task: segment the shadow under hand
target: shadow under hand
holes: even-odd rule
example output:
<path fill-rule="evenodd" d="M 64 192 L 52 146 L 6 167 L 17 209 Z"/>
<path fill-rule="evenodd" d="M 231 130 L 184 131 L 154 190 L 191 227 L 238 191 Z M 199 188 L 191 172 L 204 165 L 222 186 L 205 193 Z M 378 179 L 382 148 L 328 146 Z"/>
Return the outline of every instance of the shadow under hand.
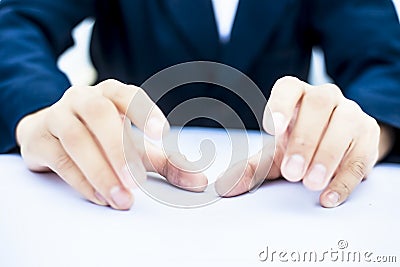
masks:
<path fill-rule="evenodd" d="M 163 177 L 155 173 L 149 173 L 147 177 L 147 182 L 140 185 L 141 190 L 146 194 L 155 200 L 163 204 L 174 207 L 181 208 L 195 208 L 205 206 L 213 203 L 217 201 L 221 198 L 216 192 L 212 186 L 207 187 L 203 192 L 193 192 L 182 189 L 171 184 Z"/>

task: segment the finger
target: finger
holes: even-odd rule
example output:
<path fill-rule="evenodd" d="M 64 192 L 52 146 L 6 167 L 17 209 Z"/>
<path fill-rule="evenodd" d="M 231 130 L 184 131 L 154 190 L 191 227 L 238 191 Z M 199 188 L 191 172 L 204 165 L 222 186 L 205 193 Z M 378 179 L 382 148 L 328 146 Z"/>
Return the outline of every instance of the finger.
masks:
<path fill-rule="evenodd" d="M 359 139 L 351 147 L 343 160 L 337 173 L 326 189 L 324 190 L 320 196 L 320 202 L 323 207 L 335 207 L 344 202 L 365 176 L 370 172 L 377 160 L 378 154 L 379 132 L 379 126 L 372 124 L 368 130 L 368 134 L 361 135 Z"/>
<path fill-rule="evenodd" d="M 131 85 L 126 85 L 114 80 L 107 80 L 95 86 L 101 89 L 103 95 L 112 101 L 120 112 L 128 117 L 139 129 L 143 130 L 145 134 L 154 139 L 159 139 L 163 136 L 163 132 L 168 131 L 169 127 L 167 120 L 159 108 L 141 88 Z"/>
<path fill-rule="evenodd" d="M 129 209 L 133 202 L 133 196 L 122 186 L 113 170 L 103 155 L 103 153 L 93 138 L 91 134 L 81 121 L 67 112 L 60 112 L 53 117 L 56 118 L 49 122 L 49 129 L 53 135 L 59 139 L 62 146 L 65 151 L 81 171 L 90 183 L 107 201 L 114 209 Z"/>
<path fill-rule="evenodd" d="M 273 87 L 264 112 L 263 121 L 263 127 L 266 132 L 273 135 L 280 135 L 285 132 L 292 117 L 295 112 L 296 106 L 302 97 L 304 93 L 305 89 L 308 85 L 304 82 L 294 77 L 287 76 L 278 80 Z"/>
<path fill-rule="evenodd" d="M 143 141 L 144 136 L 137 136 L 133 135 L 133 133 L 130 120 L 126 116 L 124 119 L 124 141 L 123 139 L 124 145 L 124 153 L 131 177 L 128 187 L 130 188 L 138 186 L 144 183 L 147 177 L 146 170 L 142 162 L 142 160 L 139 154 L 138 149 L 135 144 L 135 138 L 139 138 Z"/>
<path fill-rule="evenodd" d="M 283 177 L 292 182 L 300 181 L 304 176 L 315 152 L 323 135 L 331 117 L 332 112 L 337 106 L 342 95 L 339 88 L 334 85 L 321 85 L 323 86 L 311 87 L 309 88 L 302 98 L 296 121 L 289 137 L 286 152 L 282 162 L 281 171 Z"/>
<path fill-rule="evenodd" d="M 356 125 L 360 120 L 361 109 L 353 102 L 349 102 L 339 105 L 335 110 L 332 115 L 330 122 L 314 156 L 307 173 L 303 180 L 303 184 L 308 188 L 312 190 L 321 190 L 325 188 L 339 166 L 346 152 L 354 141 L 353 139 L 357 137 L 354 132 L 359 130 L 360 126 Z"/>
<path fill-rule="evenodd" d="M 201 167 L 197 166 L 191 162 L 188 161 L 183 155 L 176 153 L 167 154 L 163 149 L 151 144 L 146 139 L 141 147 L 141 157 L 147 171 L 156 172 L 165 177 L 169 183 L 182 189 L 183 189 L 195 192 L 201 192 L 205 190 L 208 184 L 207 178 L 202 171 Z"/>
<path fill-rule="evenodd" d="M 61 145 L 57 139 L 53 137 L 51 137 L 44 142 L 41 147 L 41 149 L 47 152 L 43 154 L 43 160 L 47 166 L 59 176 L 74 189 L 81 194 L 87 199 L 99 205 L 108 205 L 107 201 L 106 201 L 102 195 L 95 190 L 72 160 L 66 153 Z"/>
<path fill-rule="evenodd" d="M 280 176 L 279 167 L 274 162 L 274 145 L 270 143 L 257 153 L 247 160 L 240 161 L 220 175 L 215 184 L 216 192 L 221 196 L 226 197 L 230 197 L 242 194 L 248 192 L 248 191 L 257 189 L 259 185 L 261 185 L 264 179 L 272 179 Z"/>
<path fill-rule="evenodd" d="M 84 94 L 80 93 L 80 97 L 74 96 L 75 98 L 68 103 L 71 107 L 74 114 L 78 114 L 79 118 L 89 130 L 91 135 L 95 137 L 97 145 L 106 159 L 113 169 L 122 183 L 129 190 L 133 189 L 135 185 L 132 179 L 129 167 L 128 167 L 124 152 L 123 128 L 124 130 L 123 120 L 119 112 L 113 103 L 107 98 L 97 94 Z M 129 151 L 133 153 L 134 149 L 126 151 Z"/>

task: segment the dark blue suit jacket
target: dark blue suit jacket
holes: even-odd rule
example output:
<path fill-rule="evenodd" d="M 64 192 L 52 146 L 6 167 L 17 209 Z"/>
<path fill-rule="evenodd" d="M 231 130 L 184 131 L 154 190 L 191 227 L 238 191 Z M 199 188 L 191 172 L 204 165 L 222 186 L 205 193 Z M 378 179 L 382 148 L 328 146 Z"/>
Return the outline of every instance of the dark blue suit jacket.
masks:
<path fill-rule="evenodd" d="M 1 0 L 0 8 L 0 152 L 6 152 L 16 148 L 14 133 L 16 125 L 23 116 L 56 102 L 70 85 L 65 75 L 58 70 L 56 63 L 57 57 L 72 44 L 71 29 L 87 16 L 96 18 L 91 46 L 91 56 L 99 75 L 98 79 L 114 78 L 127 83 L 140 84 L 159 70 L 178 63 L 196 60 L 207 60 L 225 63 L 246 73 L 263 91 L 264 95 L 268 97 L 270 89 L 275 80 L 285 75 L 293 75 L 306 80 L 309 71 L 310 55 L 313 46 L 321 46 L 325 53 L 328 72 L 347 97 L 359 103 L 363 110 L 377 119 L 396 128 L 400 128 L 400 27 L 392 2 L 388 0 L 337 0 L 333 1 L 319 0 L 241 0 L 232 32 L 230 44 L 220 44 L 210 0 L 8 0 Z M 249 128 L 256 128 L 257 124 L 240 102 L 217 88 L 203 85 L 179 90 L 159 105 L 167 113 L 180 101 L 197 96 L 215 97 L 231 104 L 240 113 Z M 203 126 L 209 123 L 199 121 Z"/>

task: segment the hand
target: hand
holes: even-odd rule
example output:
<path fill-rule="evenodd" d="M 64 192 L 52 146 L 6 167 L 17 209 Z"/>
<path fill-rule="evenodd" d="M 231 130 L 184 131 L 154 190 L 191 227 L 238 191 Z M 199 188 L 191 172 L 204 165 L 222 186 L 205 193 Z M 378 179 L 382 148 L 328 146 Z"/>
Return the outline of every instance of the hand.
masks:
<path fill-rule="evenodd" d="M 116 209 L 129 209 L 133 202 L 133 196 L 131 190 L 135 185 L 131 172 L 138 181 L 145 180 L 147 171 L 157 172 L 166 177 L 169 182 L 182 188 L 194 191 L 203 191 L 208 182 L 203 174 L 186 172 L 177 166 L 188 164 L 183 157 L 172 155 L 167 156 L 161 149 L 146 142 L 143 137 L 132 133 L 130 121 L 149 136 L 155 138 L 161 138 L 164 127 L 169 127 L 166 119 L 160 110 L 151 100 L 143 90 L 135 86 L 123 84 L 112 79 L 91 87 L 71 87 L 57 103 L 25 117 L 19 123 L 16 130 L 17 141 L 21 148 L 21 154 L 30 170 L 35 171 L 47 171 L 52 170 L 89 200 L 100 205 L 109 205 Z M 170 156 L 174 157 L 174 164 L 169 160 Z M 125 114 L 127 118 L 124 126 L 124 118 Z"/>
<path fill-rule="evenodd" d="M 375 119 L 364 113 L 356 103 L 344 97 L 338 87 L 332 84 L 317 86 L 312 86 L 293 77 L 284 77 L 277 81 L 273 88 L 265 110 L 263 124 L 265 131 L 275 136 L 276 148 L 275 155 L 270 154 L 273 149 L 273 143 L 249 159 L 248 163 L 240 162 L 238 166 L 224 174 L 216 185 L 218 193 L 225 196 L 232 196 L 246 192 L 261 181 L 265 179 L 274 179 L 282 176 L 287 180 L 293 182 L 302 181 L 305 186 L 312 190 L 323 190 L 320 196 L 320 204 L 325 207 L 336 207 L 345 201 L 353 190 L 370 171 L 378 159 L 380 135 L 380 129 Z M 230 182 L 228 177 L 234 175 L 232 172 L 238 172 L 243 164 L 247 164 L 239 182 L 234 185 Z M 266 169 L 258 164 L 270 166 L 272 160 L 271 169 Z M 273 121 L 268 116 L 270 110 Z"/>

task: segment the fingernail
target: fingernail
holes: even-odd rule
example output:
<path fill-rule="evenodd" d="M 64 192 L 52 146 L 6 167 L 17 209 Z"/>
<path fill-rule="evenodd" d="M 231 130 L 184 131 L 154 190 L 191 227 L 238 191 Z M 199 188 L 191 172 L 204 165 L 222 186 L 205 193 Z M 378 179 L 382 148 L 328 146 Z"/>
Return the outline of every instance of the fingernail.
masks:
<path fill-rule="evenodd" d="M 134 180 L 134 178 L 130 171 L 128 166 L 124 166 L 122 170 L 122 176 L 121 178 L 124 185 L 125 186 L 129 189 L 132 190 L 137 188 L 137 186 Z"/>
<path fill-rule="evenodd" d="M 273 114 L 272 112 L 272 117 L 274 124 L 274 129 L 275 135 L 280 135 L 284 133 L 285 131 L 285 117 L 282 113 L 278 112 L 274 112 Z"/>
<path fill-rule="evenodd" d="M 340 197 L 339 194 L 336 192 L 333 191 L 329 192 L 326 196 L 327 203 L 326 201 L 327 206 L 332 207 L 338 206 L 337 205 Z"/>
<path fill-rule="evenodd" d="M 326 173 L 326 168 L 321 164 L 315 164 L 307 177 L 308 182 L 310 182 L 320 187 L 321 186 L 325 183 Z"/>
<path fill-rule="evenodd" d="M 148 119 L 145 125 L 145 134 L 149 137 L 156 139 L 161 139 L 163 131 L 163 128 L 165 124 L 165 120 L 155 117 L 152 117 Z"/>
<path fill-rule="evenodd" d="M 119 186 L 115 186 L 110 190 L 111 197 L 116 206 L 122 209 L 129 209 L 131 205 L 131 198 L 130 194 L 126 191 L 121 189 Z"/>
<path fill-rule="evenodd" d="M 105 205 L 107 205 L 108 204 L 106 200 L 100 193 L 96 191 L 94 194 L 95 194 L 95 196 L 100 203 L 100 204 Z"/>
<path fill-rule="evenodd" d="M 290 157 L 287 161 L 282 170 L 282 174 L 287 180 L 292 181 L 298 181 L 302 178 L 304 170 L 305 161 L 303 157 L 297 154 L 295 154 Z"/>

